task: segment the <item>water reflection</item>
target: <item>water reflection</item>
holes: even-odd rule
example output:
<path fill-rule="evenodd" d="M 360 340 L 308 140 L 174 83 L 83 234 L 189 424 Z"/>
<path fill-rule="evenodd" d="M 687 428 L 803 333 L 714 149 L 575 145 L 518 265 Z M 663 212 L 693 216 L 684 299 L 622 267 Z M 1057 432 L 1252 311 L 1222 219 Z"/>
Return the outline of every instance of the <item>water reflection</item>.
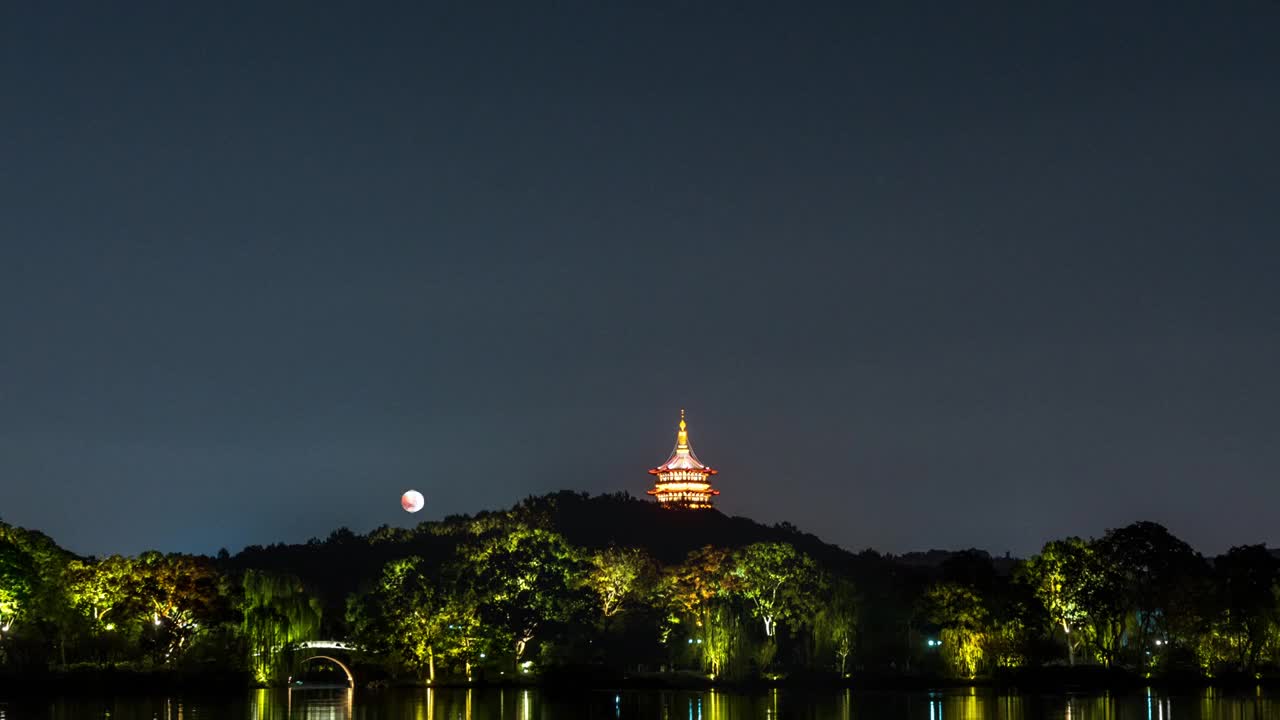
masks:
<path fill-rule="evenodd" d="M 1157 698 L 1149 688 L 1147 694 L 1147 720 L 1166 720 L 1166 712 L 1168 712 L 1168 716 L 1172 717 L 1171 706 L 1171 700 L 1168 698 Z"/>
<path fill-rule="evenodd" d="M 285 719 L 300 718 L 304 720 L 351 720 L 354 716 L 355 699 L 353 689 L 297 689 L 291 688 L 286 690 L 284 715 L 267 716 L 272 720 L 277 717 Z"/>
<path fill-rule="evenodd" d="M 990 698 L 985 695 L 980 696 L 976 687 L 954 693 L 932 692 L 928 695 L 929 720 L 981 720 L 987 717 L 1021 717 L 1000 711 L 1008 709 L 999 701 L 1003 698 Z"/>
<path fill-rule="evenodd" d="M 781 689 L 748 694 L 719 691 L 650 691 L 548 692 L 526 689 L 418 689 L 374 691 L 341 689 L 311 690 L 258 690 L 225 698 L 179 697 L 93 699 L 69 698 L 46 702 L 0 702 L 0 720 L 16 720 L 30 717 L 63 720 L 196 720 L 211 718 L 234 720 L 575 720 L 581 718 L 627 720 L 866 720 L 1030 720 L 1049 717 L 1070 720 L 1232 720 L 1280 717 L 1280 695 L 1259 689 L 1245 693 L 1199 692 L 1172 695 L 1153 690 L 1117 695 L 1018 695 L 975 689 L 906 693 L 842 690 L 820 693 Z"/>

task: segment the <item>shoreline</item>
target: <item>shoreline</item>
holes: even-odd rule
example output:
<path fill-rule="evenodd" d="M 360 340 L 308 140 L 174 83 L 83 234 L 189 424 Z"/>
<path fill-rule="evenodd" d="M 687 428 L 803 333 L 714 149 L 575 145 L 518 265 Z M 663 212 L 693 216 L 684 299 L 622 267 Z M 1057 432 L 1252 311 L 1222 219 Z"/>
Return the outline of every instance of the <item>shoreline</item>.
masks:
<path fill-rule="evenodd" d="M 355 689 L 364 692 L 437 689 L 448 690 L 531 689 L 553 694 L 564 691 L 651 691 L 690 692 L 713 691 L 747 695 L 771 690 L 838 691 L 908 693 L 970 689 L 984 693 L 1061 695 L 1068 694 L 1127 693 L 1149 689 L 1166 693 L 1198 692 L 1210 689 L 1233 692 L 1280 689 L 1280 676 L 1238 675 L 1210 678 L 1195 674 L 1170 673 L 1148 677 L 1126 670 L 1111 670 L 1095 667 L 1020 670 L 969 679 L 922 675 L 856 674 L 847 678 L 818 675 L 732 681 L 713 681 L 690 674 L 609 675 L 598 673 L 555 673 L 537 678 L 466 681 L 442 680 L 432 684 L 413 680 L 357 682 Z M 241 694 L 258 690 L 277 691 L 289 689 L 284 685 L 254 685 L 247 673 L 116 670 L 103 669 L 0 674 L 0 698 L 141 696 L 171 694 L 198 696 Z M 298 691 L 334 690 L 332 687 L 294 687 Z"/>

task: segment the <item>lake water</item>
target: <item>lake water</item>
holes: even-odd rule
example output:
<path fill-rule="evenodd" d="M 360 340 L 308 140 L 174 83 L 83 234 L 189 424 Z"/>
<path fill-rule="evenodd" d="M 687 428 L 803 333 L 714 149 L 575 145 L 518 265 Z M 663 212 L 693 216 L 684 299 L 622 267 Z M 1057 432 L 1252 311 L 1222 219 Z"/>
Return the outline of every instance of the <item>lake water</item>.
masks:
<path fill-rule="evenodd" d="M 71 698 L 42 701 L 0 701 L 0 720 L 296 720 L 564 720 L 568 719 L 705 720 L 1031 720 L 1039 718 L 1061 718 L 1073 720 L 1209 720 L 1280 719 L 1280 695 L 1261 691 L 1251 694 L 1198 691 L 1181 694 L 1137 693 L 1110 695 L 1008 695 L 980 689 L 914 693 L 855 691 L 816 692 L 781 690 L 747 694 L 696 691 L 550 692 L 535 690 L 394 689 L 381 691 L 313 690 L 250 691 L 236 696 L 127 698 L 95 700 Z"/>

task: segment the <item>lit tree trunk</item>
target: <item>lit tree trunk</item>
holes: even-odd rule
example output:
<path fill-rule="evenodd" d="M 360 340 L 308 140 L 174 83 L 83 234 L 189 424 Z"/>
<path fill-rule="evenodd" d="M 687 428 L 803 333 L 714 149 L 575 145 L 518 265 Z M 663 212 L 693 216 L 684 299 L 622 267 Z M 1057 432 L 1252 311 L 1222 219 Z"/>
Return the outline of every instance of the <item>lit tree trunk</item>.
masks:
<path fill-rule="evenodd" d="M 766 614 L 763 618 L 766 636 L 770 638 L 774 637 L 776 626 L 775 618 L 770 614 Z"/>
<path fill-rule="evenodd" d="M 515 643 L 515 671 L 519 674 L 521 660 L 527 646 L 527 643 L 533 639 L 532 633 L 528 633 L 517 639 Z"/>
<path fill-rule="evenodd" d="M 906 631 L 906 641 L 904 646 L 905 650 L 904 659 L 904 669 L 908 672 L 910 672 L 912 651 L 912 628 L 911 623 L 909 620 L 904 624 Z"/>
<path fill-rule="evenodd" d="M 435 679 L 435 664 L 434 649 L 433 645 L 428 645 L 427 649 L 428 653 L 429 673 L 428 682 L 434 684 Z"/>
<path fill-rule="evenodd" d="M 1070 633 L 1070 626 L 1065 620 L 1061 622 L 1063 628 L 1069 655 L 1069 665 L 1074 667 L 1075 661 L 1075 656 L 1073 639 Z"/>
<path fill-rule="evenodd" d="M 470 636 L 464 632 L 462 639 L 462 655 L 464 662 L 464 671 L 468 682 L 472 681 L 472 641 Z"/>
<path fill-rule="evenodd" d="M 837 653 L 840 659 L 840 673 L 842 677 L 847 673 L 847 659 L 852 649 L 852 644 L 847 633 L 840 635 L 837 646 Z"/>

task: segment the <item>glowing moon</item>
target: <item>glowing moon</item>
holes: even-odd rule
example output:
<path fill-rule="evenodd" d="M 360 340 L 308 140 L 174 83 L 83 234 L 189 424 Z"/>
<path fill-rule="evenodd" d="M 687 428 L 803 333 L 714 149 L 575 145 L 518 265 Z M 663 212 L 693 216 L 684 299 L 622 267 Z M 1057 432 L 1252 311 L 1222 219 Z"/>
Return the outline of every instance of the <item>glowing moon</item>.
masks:
<path fill-rule="evenodd" d="M 404 510 L 411 513 L 415 513 L 419 511 L 424 507 L 425 501 L 423 495 L 419 492 L 415 490 L 409 490 L 402 495 L 401 504 Z"/>

